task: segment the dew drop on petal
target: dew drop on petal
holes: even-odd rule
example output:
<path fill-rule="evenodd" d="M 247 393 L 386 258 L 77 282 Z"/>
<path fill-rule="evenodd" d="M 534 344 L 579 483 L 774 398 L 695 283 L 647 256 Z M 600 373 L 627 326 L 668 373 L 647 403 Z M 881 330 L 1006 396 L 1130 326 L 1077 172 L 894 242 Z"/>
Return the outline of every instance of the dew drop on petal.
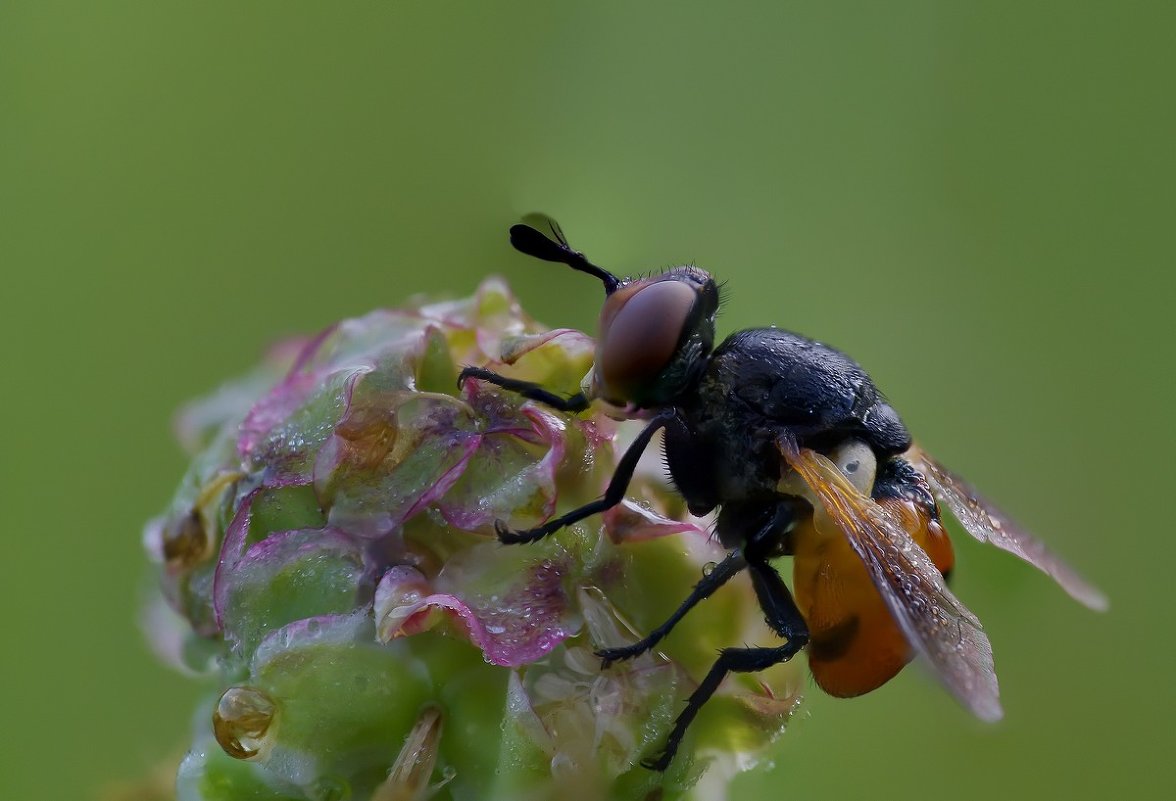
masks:
<path fill-rule="evenodd" d="M 272 731 L 277 711 L 275 703 L 261 689 L 245 686 L 229 688 L 221 697 L 214 711 L 212 721 L 215 738 L 227 755 L 237 759 L 249 759 L 258 755 L 272 739 Z"/>

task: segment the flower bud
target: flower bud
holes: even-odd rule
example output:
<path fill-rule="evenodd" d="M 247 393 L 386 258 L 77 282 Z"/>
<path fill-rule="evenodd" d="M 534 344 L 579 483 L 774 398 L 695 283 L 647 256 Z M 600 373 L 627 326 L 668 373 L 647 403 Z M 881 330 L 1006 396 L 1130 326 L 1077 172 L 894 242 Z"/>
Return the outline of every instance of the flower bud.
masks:
<path fill-rule="evenodd" d="M 274 350 L 258 370 L 183 410 L 178 430 L 194 461 L 164 516 L 149 524 L 144 540 L 159 574 L 160 592 L 148 617 L 156 650 L 186 669 L 213 669 L 222 689 L 199 715 L 193 743 L 178 772 L 177 791 L 182 801 L 226 801 L 236 798 L 401 801 L 431 799 L 667 799 L 688 797 L 706 770 L 708 791 L 754 763 L 794 708 L 799 674 L 786 664 L 753 677 L 733 676 L 703 710 L 665 774 L 639 765 L 657 750 L 720 647 L 769 637 L 750 585 L 740 577 L 688 615 L 655 652 L 602 670 L 594 651 L 634 641 L 670 616 L 706 568 L 724 556 L 701 522 L 679 517 L 683 504 L 655 474 L 638 474 L 625 503 L 528 546 L 502 546 L 495 537 L 496 520 L 524 529 L 599 496 L 617 464 L 614 440 L 625 427 L 598 413 L 568 416 L 474 379 L 455 385 L 460 366 L 474 364 L 571 395 L 592 365 L 593 342 L 576 330 L 547 331 L 525 315 L 501 281 L 490 279 L 470 298 L 377 311 Z"/>

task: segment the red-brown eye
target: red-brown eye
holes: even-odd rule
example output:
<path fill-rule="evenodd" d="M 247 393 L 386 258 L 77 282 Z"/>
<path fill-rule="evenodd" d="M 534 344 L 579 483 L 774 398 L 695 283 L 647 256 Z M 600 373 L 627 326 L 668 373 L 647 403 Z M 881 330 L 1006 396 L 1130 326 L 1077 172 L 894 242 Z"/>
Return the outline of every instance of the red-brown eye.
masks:
<path fill-rule="evenodd" d="M 689 315 L 697 299 L 697 290 L 690 285 L 680 280 L 662 280 L 621 288 L 609 297 L 601 313 L 599 341 L 596 364 L 596 374 L 601 394 L 611 402 L 636 400 L 670 363 L 674 356 Z"/>

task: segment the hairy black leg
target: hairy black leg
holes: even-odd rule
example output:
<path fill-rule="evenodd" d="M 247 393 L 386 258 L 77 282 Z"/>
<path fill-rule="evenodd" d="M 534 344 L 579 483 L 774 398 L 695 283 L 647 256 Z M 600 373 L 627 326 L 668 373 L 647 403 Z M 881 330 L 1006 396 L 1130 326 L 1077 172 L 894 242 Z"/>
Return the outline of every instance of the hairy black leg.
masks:
<path fill-rule="evenodd" d="M 638 642 L 626 646 L 599 650 L 595 654 L 602 659 L 602 669 L 606 669 L 616 662 L 636 657 L 650 650 L 671 631 L 676 624 L 697 604 L 711 595 L 720 587 L 746 567 L 747 563 L 742 553 L 737 550 L 731 552 L 697 583 L 688 597 L 667 620 Z"/>
<path fill-rule="evenodd" d="M 559 411 L 572 413 L 583 411 L 589 407 L 591 401 L 581 392 L 566 398 L 544 389 L 539 384 L 504 377 L 483 368 L 467 366 L 460 373 L 457 381 L 459 389 L 469 377 L 478 379 L 515 393 L 525 398 L 543 403 Z"/>
<path fill-rule="evenodd" d="M 777 571 L 765 561 L 751 561 L 749 565 L 750 574 L 757 599 L 765 616 L 765 623 L 778 635 L 788 640 L 790 644 L 798 642 L 801 648 L 807 643 L 809 634 L 807 625 L 797 607 L 787 586 Z"/>
<path fill-rule="evenodd" d="M 640 457 L 656 432 L 674 418 L 674 411 L 665 411 L 656 415 L 634 440 L 621 459 L 602 498 L 572 510 L 533 529 L 518 531 L 508 528 L 503 521 L 496 521 L 495 526 L 499 540 L 505 544 L 513 544 L 534 542 L 592 515 L 602 512 L 620 503 L 623 499 Z"/>
<path fill-rule="evenodd" d="M 748 561 L 757 595 L 769 626 L 788 641 L 782 645 L 772 648 L 728 648 L 721 651 L 718 659 L 688 700 L 685 708 L 676 720 L 662 753 L 656 758 L 643 762 L 644 767 L 663 772 L 672 760 L 688 727 L 701 708 L 717 689 L 728 672 L 757 672 L 790 659 L 808 643 L 808 629 L 786 586 L 776 571 L 765 561 Z"/>

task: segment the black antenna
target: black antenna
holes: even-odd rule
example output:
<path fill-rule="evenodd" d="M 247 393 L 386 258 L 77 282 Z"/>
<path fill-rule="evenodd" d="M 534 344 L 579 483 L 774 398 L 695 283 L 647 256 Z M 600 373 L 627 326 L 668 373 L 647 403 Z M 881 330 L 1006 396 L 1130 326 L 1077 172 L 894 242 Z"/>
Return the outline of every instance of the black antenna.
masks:
<path fill-rule="evenodd" d="M 525 222 L 510 227 L 510 239 L 512 246 L 522 253 L 542 260 L 566 264 L 575 270 L 587 273 L 602 281 L 607 296 L 611 294 L 621 285 L 619 279 L 608 271 L 589 262 L 582 253 L 572 250 L 557 222 L 551 218 L 541 214 L 529 214 L 524 217 Z M 541 228 L 549 229 L 551 235 L 544 233 Z"/>

